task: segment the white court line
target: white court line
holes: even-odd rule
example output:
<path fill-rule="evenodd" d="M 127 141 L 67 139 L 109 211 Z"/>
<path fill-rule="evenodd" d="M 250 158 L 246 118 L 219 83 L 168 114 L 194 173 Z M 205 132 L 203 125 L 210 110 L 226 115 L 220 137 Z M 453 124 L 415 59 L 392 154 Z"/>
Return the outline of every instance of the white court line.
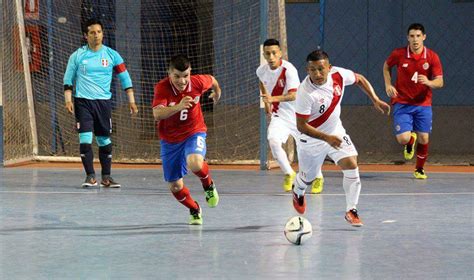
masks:
<path fill-rule="evenodd" d="M 83 194 L 87 195 L 96 194 L 126 195 L 168 195 L 168 192 L 127 192 L 127 193 L 108 191 L 99 191 L 77 192 L 41 191 L 0 191 L 0 193 L 15 194 Z M 454 193 L 449 193 L 376 193 L 360 194 L 360 196 L 418 196 L 441 195 L 474 195 L 474 192 L 462 192 Z M 228 196 L 289 196 L 292 194 L 254 193 L 226 193 L 224 192 L 219 195 Z M 346 196 L 342 193 L 340 194 L 326 194 L 308 195 L 308 197 L 315 196 Z"/>

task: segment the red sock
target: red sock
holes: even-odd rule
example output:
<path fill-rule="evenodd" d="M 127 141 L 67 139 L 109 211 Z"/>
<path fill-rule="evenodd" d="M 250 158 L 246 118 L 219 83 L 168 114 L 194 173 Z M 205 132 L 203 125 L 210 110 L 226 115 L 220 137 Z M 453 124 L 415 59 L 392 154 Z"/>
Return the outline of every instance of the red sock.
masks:
<path fill-rule="evenodd" d="M 198 209 L 199 207 L 190 194 L 189 190 L 186 186 L 182 186 L 184 187 L 179 191 L 175 193 L 173 193 L 174 197 L 182 204 L 188 208 L 191 209 Z"/>
<path fill-rule="evenodd" d="M 415 139 L 412 135 L 409 141 L 406 145 L 413 145 L 413 144 L 415 140 Z"/>
<path fill-rule="evenodd" d="M 200 180 L 204 189 L 208 188 L 211 185 L 212 181 L 209 171 L 208 164 L 205 162 L 204 161 L 202 167 L 200 171 L 194 172 L 195 175 L 199 177 Z"/>
<path fill-rule="evenodd" d="M 425 144 L 422 144 L 418 143 L 416 150 L 416 154 L 417 158 L 416 163 L 416 169 L 423 168 L 428 156 L 428 149 L 429 143 Z"/>

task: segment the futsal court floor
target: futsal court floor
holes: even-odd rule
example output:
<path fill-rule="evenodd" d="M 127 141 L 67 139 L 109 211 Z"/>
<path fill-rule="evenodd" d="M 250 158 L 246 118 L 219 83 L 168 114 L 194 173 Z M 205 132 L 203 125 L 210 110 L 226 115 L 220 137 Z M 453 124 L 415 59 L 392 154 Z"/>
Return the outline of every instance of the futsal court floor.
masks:
<path fill-rule="evenodd" d="M 122 189 L 79 188 L 84 178 L 81 168 L 38 167 L 24 166 L 12 168 L 0 168 L 0 279 L 474 279 L 474 172 L 455 173 L 429 172 L 427 181 L 413 180 L 411 172 L 361 171 L 362 188 L 358 209 L 365 225 L 361 228 L 352 228 L 344 220 L 345 202 L 341 172 L 324 170 L 325 187 L 322 195 L 308 195 L 306 217 L 313 225 L 313 236 L 302 246 L 291 245 L 284 237 L 283 228 L 286 220 L 297 214 L 292 206 L 290 194 L 284 193 L 281 188 L 282 175 L 278 170 L 260 171 L 256 169 L 230 170 L 211 168 L 220 196 L 218 208 L 208 208 L 199 181 L 191 174 L 185 178 L 193 196 L 202 205 L 204 223 L 201 227 L 187 225 L 189 211 L 176 201 L 163 181 L 161 168 L 114 168 L 114 178 L 122 184 Z"/>

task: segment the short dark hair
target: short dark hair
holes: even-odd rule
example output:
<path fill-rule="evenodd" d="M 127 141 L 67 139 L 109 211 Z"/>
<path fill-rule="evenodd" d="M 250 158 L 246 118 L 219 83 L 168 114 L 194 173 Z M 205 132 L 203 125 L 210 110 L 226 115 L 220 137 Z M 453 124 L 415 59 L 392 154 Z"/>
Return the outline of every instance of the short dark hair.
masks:
<path fill-rule="evenodd" d="M 280 44 L 278 40 L 274 39 L 268 39 L 264 41 L 263 45 L 264 47 L 267 46 L 272 46 L 276 45 L 276 46 L 280 47 Z"/>
<path fill-rule="evenodd" d="M 191 65 L 189 58 L 185 55 L 181 54 L 177 55 L 176 55 L 171 58 L 169 66 L 170 69 L 175 69 L 182 72 L 188 69 Z"/>
<path fill-rule="evenodd" d="M 88 27 L 92 25 L 100 25 L 102 30 L 103 30 L 103 25 L 101 21 L 97 19 L 93 18 L 91 18 L 84 22 L 82 26 L 82 30 L 83 34 L 87 34 L 88 32 Z"/>
<path fill-rule="evenodd" d="M 329 60 L 329 57 L 327 53 L 322 50 L 315 50 L 308 55 L 306 59 L 307 62 L 313 61 L 324 60 Z"/>
<path fill-rule="evenodd" d="M 413 23 L 408 27 L 407 34 L 411 31 L 409 30 L 419 30 L 424 34 L 425 34 L 425 30 L 424 26 L 420 23 Z"/>

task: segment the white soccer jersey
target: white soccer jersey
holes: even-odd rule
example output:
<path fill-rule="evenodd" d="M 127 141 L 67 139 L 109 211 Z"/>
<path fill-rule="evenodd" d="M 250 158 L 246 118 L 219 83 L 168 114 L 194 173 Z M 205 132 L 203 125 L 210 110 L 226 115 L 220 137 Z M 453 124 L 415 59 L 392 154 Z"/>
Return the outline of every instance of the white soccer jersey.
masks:
<path fill-rule="evenodd" d="M 310 125 L 323 132 L 329 134 L 341 136 L 345 134 L 345 130 L 340 119 L 341 107 L 341 103 L 344 92 L 344 87 L 355 83 L 357 79 L 354 73 L 350 70 L 338 67 L 332 67 L 328 75 L 327 82 L 322 85 L 317 85 L 312 82 L 309 76 L 306 77 L 299 87 L 297 93 L 295 110 L 298 117 L 307 118 Z"/>
<path fill-rule="evenodd" d="M 274 70 L 273 71 L 267 63 L 258 67 L 256 74 L 267 90 L 272 96 L 285 95 L 292 89 L 296 90 L 300 84 L 298 73 L 295 67 L 289 62 L 282 59 L 281 66 Z M 296 123 L 294 104 L 293 100 L 288 102 L 272 102 L 272 118 L 277 116 L 293 123 Z"/>

